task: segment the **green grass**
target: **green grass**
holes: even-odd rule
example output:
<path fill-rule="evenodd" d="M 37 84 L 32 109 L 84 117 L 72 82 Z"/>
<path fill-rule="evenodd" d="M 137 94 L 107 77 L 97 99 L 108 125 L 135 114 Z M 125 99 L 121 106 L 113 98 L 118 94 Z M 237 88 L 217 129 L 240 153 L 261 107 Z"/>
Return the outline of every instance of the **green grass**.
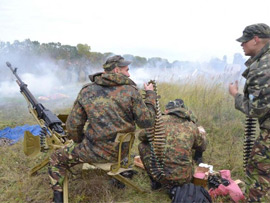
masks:
<path fill-rule="evenodd" d="M 243 165 L 242 167 L 244 124 L 245 116 L 234 109 L 234 101 L 228 93 L 228 88 L 214 80 L 211 84 L 202 78 L 200 78 L 194 82 L 187 81 L 181 85 L 177 84 L 167 83 L 158 84 L 158 92 L 161 97 L 160 102 L 162 110 L 168 101 L 178 98 L 182 98 L 187 106 L 193 111 L 199 120 L 199 122 L 205 129 L 207 133 L 208 145 L 206 152 L 204 154 L 204 162 L 213 165 L 215 171 L 226 169 L 231 170 L 233 180 L 239 179 L 244 180 Z M 36 159 L 30 159 L 23 154 L 21 141 L 11 146 L 0 147 L 0 202 L 50 202 L 52 198 L 52 192 L 49 185 L 49 179 L 47 173 L 47 167 L 40 170 L 36 176 L 31 177 L 27 176 L 30 169 L 42 160 L 44 154 L 39 155 Z M 81 171 L 81 164 L 71 169 L 78 175 L 70 176 L 69 193 L 69 198 L 70 202 L 131 202 L 137 203 L 160 202 L 171 202 L 164 190 L 155 191 L 151 191 L 148 178 L 144 170 L 136 168 L 138 174 L 134 176 L 133 181 L 148 192 L 145 194 L 139 194 L 130 188 L 120 189 L 112 187 L 109 183 L 109 177 L 92 174 L 87 178 L 83 178 Z M 34 120 L 27 110 L 26 102 L 19 101 L 14 101 L 13 105 L 7 105 L 0 110 L 0 129 L 8 126 L 13 127 L 17 125 L 28 124 L 36 124 Z M 66 108 L 50 109 L 57 113 L 68 113 L 71 107 Z M 227 202 L 231 200 L 227 197 L 223 197 L 214 200 L 214 202 Z M 139 142 L 136 140 L 133 150 L 133 155 L 138 155 L 137 146 Z"/>

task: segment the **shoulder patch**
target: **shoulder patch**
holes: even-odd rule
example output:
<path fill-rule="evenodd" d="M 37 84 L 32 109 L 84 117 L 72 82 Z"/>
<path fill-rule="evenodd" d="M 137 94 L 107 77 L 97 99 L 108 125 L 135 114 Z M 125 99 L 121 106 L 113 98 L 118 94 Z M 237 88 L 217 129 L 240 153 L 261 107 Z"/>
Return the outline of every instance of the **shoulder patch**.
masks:
<path fill-rule="evenodd" d="M 253 102 L 254 96 L 255 95 L 249 94 L 249 99 L 252 103 Z"/>

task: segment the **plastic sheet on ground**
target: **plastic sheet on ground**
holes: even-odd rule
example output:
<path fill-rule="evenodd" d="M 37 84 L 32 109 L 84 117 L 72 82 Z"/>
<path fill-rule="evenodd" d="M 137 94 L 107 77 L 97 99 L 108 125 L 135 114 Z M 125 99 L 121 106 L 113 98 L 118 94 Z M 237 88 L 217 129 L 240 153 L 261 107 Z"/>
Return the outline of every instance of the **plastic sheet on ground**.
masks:
<path fill-rule="evenodd" d="M 23 138 L 24 134 L 25 131 L 29 131 L 34 135 L 39 135 L 41 129 L 39 125 L 29 125 L 27 124 L 23 126 L 17 126 L 14 128 L 7 127 L 1 130 L 0 131 L 0 138 L 7 138 L 11 140 L 13 144 L 17 142 L 21 139 Z"/>

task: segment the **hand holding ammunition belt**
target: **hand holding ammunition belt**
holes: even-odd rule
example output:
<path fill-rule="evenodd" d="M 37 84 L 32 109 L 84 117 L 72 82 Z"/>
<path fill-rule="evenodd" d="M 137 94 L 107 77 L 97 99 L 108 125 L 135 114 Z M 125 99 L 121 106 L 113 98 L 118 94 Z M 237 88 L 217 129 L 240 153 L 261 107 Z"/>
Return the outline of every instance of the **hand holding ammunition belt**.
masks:
<path fill-rule="evenodd" d="M 156 114 L 154 127 L 146 129 L 146 135 L 150 145 L 151 150 L 150 161 L 150 173 L 154 179 L 158 181 L 159 180 L 165 175 L 164 172 L 164 161 L 163 163 L 164 157 L 164 150 L 166 142 L 164 124 L 163 125 L 162 115 L 160 110 L 160 106 L 159 101 L 157 95 L 156 104 Z M 157 85 L 155 81 L 156 80 L 149 80 L 148 84 L 152 83 L 155 91 L 158 96 L 157 89 Z"/>

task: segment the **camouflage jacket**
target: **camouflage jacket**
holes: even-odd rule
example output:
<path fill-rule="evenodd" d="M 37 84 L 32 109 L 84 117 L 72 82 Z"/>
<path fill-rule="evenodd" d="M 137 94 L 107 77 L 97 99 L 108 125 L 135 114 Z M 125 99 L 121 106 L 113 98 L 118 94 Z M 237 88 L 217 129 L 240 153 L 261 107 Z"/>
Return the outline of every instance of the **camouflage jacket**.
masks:
<path fill-rule="evenodd" d="M 147 91 L 145 102 L 142 98 L 136 87 L 136 84 L 129 78 L 122 74 L 111 74 L 99 73 L 94 75 L 90 76 L 91 83 L 84 86 L 79 93 L 72 110 L 67 119 L 66 126 L 69 135 L 76 140 L 81 140 L 84 133 L 90 147 L 93 152 L 102 159 L 113 161 L 117 160 L 118 149 L 116 146 L 115 140 L 117 133 L 121 133 L 134 132 L 137 125 L 142 128 L 151 127 L 154 123 L 155 113 L 155 103 L 156 95 L 154 91 Z M 84 125 L 86 128 L 85 133 L 84 130 Z"/>
<path fill-rule="evenodd" d="M 247 115 L 259 119 L 260 127 L 263 128 L 270 129 L 270 111 L 269 113 L 270 107 L 270 45 L 269 43 L 255 56 L 250 58 L 245 64 L 248 68 L 243 72 L 242 76 L 246 78 L 246 82 L 244 88 L 244 95 L 238 93 L 235 98 L 235 108 L 241 111 Z"/>
<path fill-rule="evenodd" d="M 164 124 L 165 129 L 166 143 L 164 151 L 165 158 L 164 159 L 164 165 L 165 179 L 169 181 L 177 182 L 182 183 L 191 180 L 193 172 L 192 157 L 192 149 L 194 149 L 202 152 L 206 150 L 206 146 L 207 144 L 205 135 L 199 133 L 198 127 L 195 123 L 196 120 L 194 114 L 187 110 L 183 108 L 179 108 L 176 113 L 164 115 L 162 117 Z M 145 133 L 140 133 L 138 138 L 142 141 L 146 141 Z"/>

